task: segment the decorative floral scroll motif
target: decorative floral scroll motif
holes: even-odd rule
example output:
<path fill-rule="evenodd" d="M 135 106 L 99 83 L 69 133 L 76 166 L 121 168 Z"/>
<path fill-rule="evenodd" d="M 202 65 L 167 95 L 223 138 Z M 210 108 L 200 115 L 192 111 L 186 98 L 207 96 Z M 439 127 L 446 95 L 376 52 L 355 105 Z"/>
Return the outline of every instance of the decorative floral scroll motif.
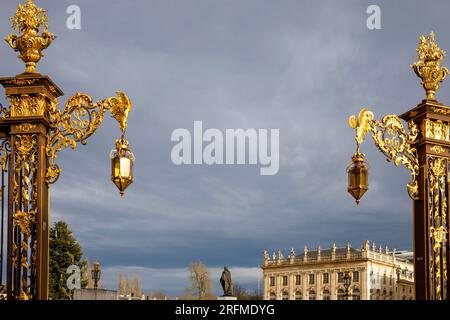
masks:
<path fill-rule="evenodd" d="M 402 164 L 410 170 L 412 179 L 407 185 L 407 189 L 410 196 L 413 200 L 418 200 L 418 185 L 417 180 L 419 168 L 417 151 L 412 145 L 416 142 L 419 132 L 417 125 L 413 121 L 408 122 L 409 132 L 405 131 L 402 121 L 397 115 L 388 115 L 383 118 L 381 122 L 374 120 L 373 113 L 363 108 L 360 113 L 358 119 L 354 116 L 350 117 L 349 122 L 350 126 L 356 130 L 356 139 L 359 152 L 359 146 L 362 142 L 366 134 L 370 131 L 372 132 L 372 137 L 380 151 L 386 156 L 388 161 L 393 161 L 396 166 Z"/>
<path fill-rule="evenodd" d="M 36 228 L 37 202 L 37 196 L 38 188 L 37 183 L 38 169 L 38 137 L 35 133 L 31 135 L 18 135 L 14 137 L 14 153 L 13 158 L 15 170 L 12 183 L 13 203 L 13 223 L 15 228 L 17 228 L 21 235 L 21 243 L 15 243 L 17 256 L 14 260 L 15 266 L 15 277 L 21 277 L 21 287 L 15 289 L 17 299 L 26 300 L 32 298 L 33 294 L 29 284 L 32 282 L 29 278 L 34 276 L 35 270 L 31 263 L 28 259 L 36 256 L 35 236 Z"/>
<path fill-rule="evenodd" d="M 429 235 L 431 240 L 429 249 L 430 269 L 430 275 L 431 285 L 436 290 L 431 290 L 436 296 L 432 298 L 439 300 L 446 299 L 447 292 L 446 288 L 447 278 L 447 232 L 448 234 L 447 219 L 448 202 L 447 197 L 448 189 L 447 185 L 448 163 L 448 159 L 437 157 L 429 157 L 428 188 L 428 213 Z"/>
<path fill-rule="evenodd" d="M 117 120 L 123 133 L 126 131 L 128 113 L 131 109 L 131 103 L 128 97 L 122 92 L 117 92 L 117 96 L 93 103 L 92 99 L 89 95 L 78 93 L 69 98 L 63 111 L 59 111 L 57 107 L 57 99 L 50 104 L 49 111 L 49 116 L 52 130 L 50 138 L 48 139 L 46 151 L 49 158 L 49 164 L 46 176 L 47 183 L 51 184 L 56 182 L 61 172 L 61 170 L 55 161 L 58 152 L 65 148 L 70 147 L 74 150 L 78 142 L 85 146 L 89 137 L 94 134 L 103 121 L 106 110 L 110 110 L 113 117 Z"/>

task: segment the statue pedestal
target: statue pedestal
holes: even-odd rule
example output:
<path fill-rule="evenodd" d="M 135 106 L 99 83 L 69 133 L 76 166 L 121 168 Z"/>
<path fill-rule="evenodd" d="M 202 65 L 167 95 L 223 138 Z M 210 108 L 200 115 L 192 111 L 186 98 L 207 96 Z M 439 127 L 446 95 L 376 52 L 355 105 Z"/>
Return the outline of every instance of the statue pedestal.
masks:
<path fill-rule="evenodd" d="M 217 300 L 228 301 L 236 301 L 237 299 L 237 297 L 227 296 L 221 296 L 217 298 Z"/>

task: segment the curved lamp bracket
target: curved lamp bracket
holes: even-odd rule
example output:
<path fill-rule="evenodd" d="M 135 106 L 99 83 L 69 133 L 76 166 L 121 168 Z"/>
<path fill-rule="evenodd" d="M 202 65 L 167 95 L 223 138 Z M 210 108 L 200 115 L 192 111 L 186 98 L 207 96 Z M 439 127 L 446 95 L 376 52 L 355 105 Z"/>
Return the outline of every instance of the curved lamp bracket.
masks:
<path fill-rule="evenodd" d="M 55 161 L 58 152 L 67 147 L 76 148 L 78 142 L 83 145 L 87 145 L 87 140 L 98 128 L 103 123 L 105 112 L 109 110 L 112 116 L 118 121 L 123 137 L 127 127 L 127 119 L 132 106 L 131 102 L 127 95 L 119 91 L 117 97 L 113 97 L 93 103 L 93 99 L 88 94 L 77 93 L 68 100 L 62 113 L 57 107 L 57 100 L 53 101 L 50 106 L 48 114 L 51 126 L 51 133 L 47 143 L 46 152 L 49 159 L 49 164 L 46 175 L 46 181 L 50 184 L 55 183 L 59 177 L 61 170 Z"/>
<path fill-rule="evenodd" d="M 356 130 L 357 153 L 367 133 L 371 132 L 373 140 L 378 148 L 386 157 L 389 162 L 393 161 L 396 166 L 402 164 L 410 170 L 411 176 L 411 180 L 407 185 L 408 194 L 414 200 L 418 200 L 418 183 L 417 179 L 419 172 L 419 166 L 417 150 L 413 146 L 417 139 L 419 131 L 416 124 L 412 121 L 408 122 L 409 133 L 405 131 L 402 121 L 397 115 L 387 115 L 383 117 L 381 121 L 374 120 L 374 113 L 363 108 L 360 112 L 358 118 L 355 114 L 349 118 L 349 125 Z"/>

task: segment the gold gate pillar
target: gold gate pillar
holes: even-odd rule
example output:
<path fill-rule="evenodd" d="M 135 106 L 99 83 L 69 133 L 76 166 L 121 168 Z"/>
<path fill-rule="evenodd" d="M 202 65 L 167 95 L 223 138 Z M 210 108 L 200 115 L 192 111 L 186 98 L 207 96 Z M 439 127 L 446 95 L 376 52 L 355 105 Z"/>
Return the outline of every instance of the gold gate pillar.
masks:
<path fill-rule="evenodd" d="M 19 52 L 19 58 L 25 63 L 26 71 L 16 77 L 0 78 L 0 83 L 5 89 L 6 96 L 10 103 L 9 108 L 0 108 L 0 139 L 7 142 L 0 144 L 1 164 L 8 163 L 8 221 L 7 244 L 7 300 L 24 300 L 29 299 L 48 300 L 49 271 L 49 186 L 57 181 L 61 171 L 56 161 L 58 153 L 65 148 L 75 149 L 78 143 L 85 144 L 101 125 L 107 110 L 118 123 L 122 134 L 115 142 L 116 148 L 111 152 L 112 166 L 111 178 L 123 197 L 125 189 L 133 182 L 133 168 L 134 156 L 125 137 L 128 115 L 132 107 L 131 102 L 127 95 L 118 91 L 117 96 L 94 102 L 88 94 L 77 93 L 69 98 L 63 110 L 58 110 L 58 98 L 64 94 L 48 77 L 37 73 L 36 64 L 43 56 L 42 51 L 49 47 L 55 37 L 48 31 L 46 11 L 36 6 L 32 0 L 27 0 L 26 4 L 20 5 L 16 13 L 11 19 L 13 28 L 21 35 L 10 34 L 5 40 L 15 52 Z"/>
<path fill-rule="evenodd" d="M 46 151 L 47 141 L 50 131 L 49 120 L 47 114 L 50 103 L 64 93 L 47 77 L 36 74 L 30 74 L 9 78 L 1 78 L 0 83 L 5 87 L 5 93 L 10 102 L 9 114 L 3 122 L 9 127 L 9 139 L 10 149 L 8 179 L 9 190 L 8 197 L 7 286 L 8 299 L 48 299 L 49 218 L 49 187 L 46 181 L 46 174 L 48 163 Z"/>
<path fill-rule="evenodd" d="M 358 117 L 354 115 L 349 118 L 349 125 L 356 130 L 357 151 L 352 159 L 353 163 L 348 167 L 349 181 L 348 190 L 358 203 L 368 187 L 367 178 L 367 168 L 364 154 L 360 153 L 360 145 L 369 131 L 376 145 L 385 156 L 396 165 L 403 164 L 411 172 L 411 180 L 407 185 L 407 190 L 413 201 L 413 238 L 415 289 L 416 300 L 449 300 L 448 288 L 449 284 L 447 269 L 449 262 L 449 241 L 448 237 L 449 215 L 449 190 L 450 176 L 449 172 L 450 146 L 450 108 L 436 101 L 435 94 L 441 83 L 449 74 L 448 69 L 440 65 L 446 53 L 436 45 L 434 32 L 427 37 L 421 36 L 417 50 L 419 57 L 418 61 L 411 66 L 421 81 L 426 93 L 426 99 L 416 107 L 400 116 L 387 114 L 381 121 L 374 120 L 374 113 L 365 109 L 361 110 Z M 401 118 L 408 123 L 408 132 L 404 127 Z"/>
<path fill-rule="evenodd" d="M 417 150 L 419 167 L 418 182 L 418 199 L 413 202 L 414 266 L 416 294 L 416 300 L 448 300 L 448 293 L 449 283 L 447 269 L 449 262 L 449 245 L 447 237 L 449 221 L 449 208 L 448 204 L 449 194 L 449 179 L 450 139 L 449 135 L 450 121 L 450 108 L 434 101 L 426 100 L 415 108 L 400 116 L 403 120 L 412 121 L 418 125 L 420 133 L 414 146 Z"/>

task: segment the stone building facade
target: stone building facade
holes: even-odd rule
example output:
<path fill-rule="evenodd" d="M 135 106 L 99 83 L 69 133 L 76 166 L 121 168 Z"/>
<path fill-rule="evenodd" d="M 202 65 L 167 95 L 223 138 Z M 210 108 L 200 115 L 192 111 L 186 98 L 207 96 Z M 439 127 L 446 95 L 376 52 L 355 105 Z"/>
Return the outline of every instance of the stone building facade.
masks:
<path fill-rule="evenodd" d="M 285 259 L 281 251 L 275 252 L 270 257 L 268 252 L 264 251 L 263 270 L 264 300 L 401 300 L 409 300 L 414 299 L 414 281 L 412 257 L 412 253 L 391 251 L 387 248 L 376 247 L 375 243 L 370 244 L 369 241 L 365 241 L 360 249 L 355 249 L 348 243 L 346 247 L 338 248 L 334 245 L 329 249 L 321 249 L 320 247 L 313 251 L 309 251 L 306 246 L 302 255 L 296 255 L 294 248 Z M 344 286 L 344 276 L 347 271 L 351 276 L 351 283 L 347 292 Z"/>

